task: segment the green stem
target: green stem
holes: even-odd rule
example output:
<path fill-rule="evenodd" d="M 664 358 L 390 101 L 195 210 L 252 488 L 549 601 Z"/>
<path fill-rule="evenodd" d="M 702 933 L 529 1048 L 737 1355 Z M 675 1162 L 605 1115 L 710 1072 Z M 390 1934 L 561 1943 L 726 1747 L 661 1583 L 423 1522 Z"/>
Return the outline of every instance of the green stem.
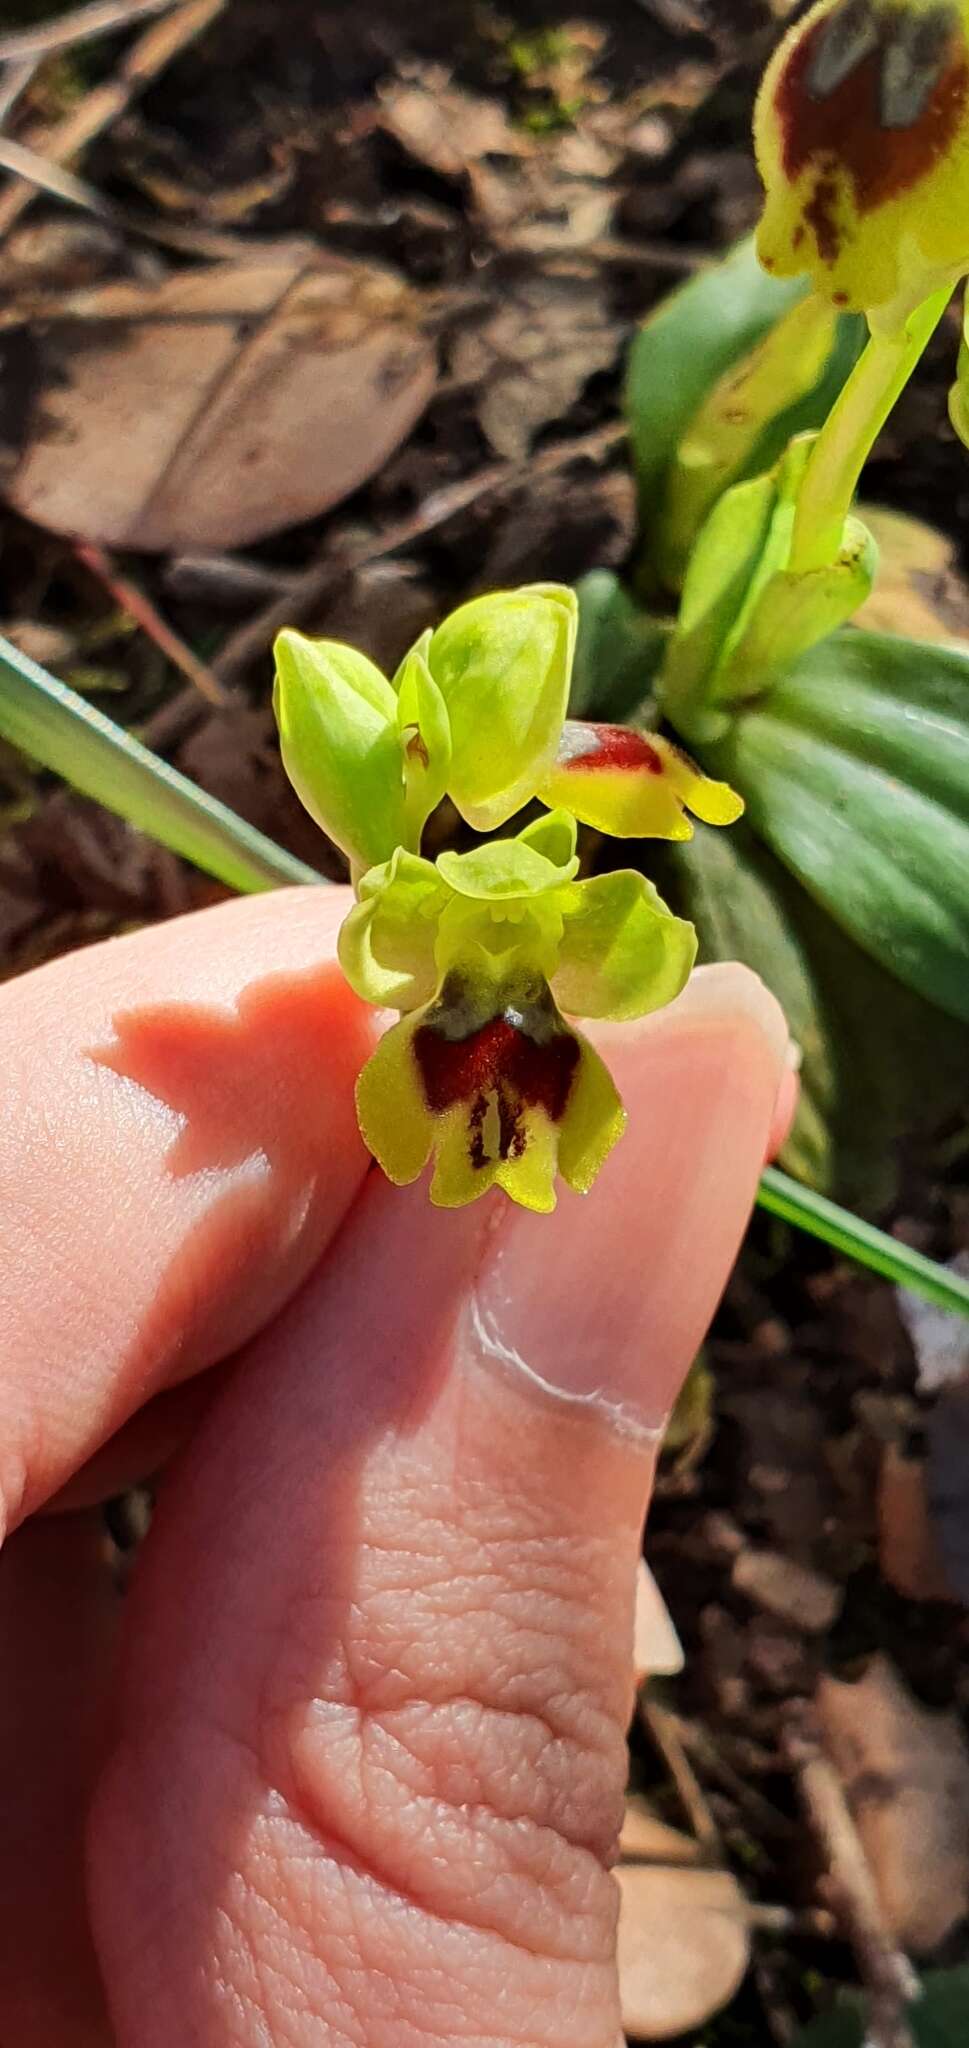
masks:
<path fill-rule="evenodd" d="M 843 530 L 861 473 L 873 445 L 941 319 L 953 291 L 951 284 L 925 301 L 897 335 L 873 334 L 837 399 L 817 439 L 808 464 L 798 499 L 788 569 L 798 574 L 828 566 L 840 551 Z"/>
<path fill-rule="evenodd" d="M 776 1169 L 768 1167 L 762 1176 L 757 1198 L 760 1207 L 811 1234 L 890 1281 L 919 1294 L 939 1307 L 969 1318 L 969 1280 L 930 1259 Z"/>

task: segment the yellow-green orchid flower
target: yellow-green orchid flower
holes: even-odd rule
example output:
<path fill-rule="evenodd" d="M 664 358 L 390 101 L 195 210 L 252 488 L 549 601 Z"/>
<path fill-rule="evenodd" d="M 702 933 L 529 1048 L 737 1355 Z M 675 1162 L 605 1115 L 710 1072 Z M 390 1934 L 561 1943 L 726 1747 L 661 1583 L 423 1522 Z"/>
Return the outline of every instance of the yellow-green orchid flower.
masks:
<path fill-rule="evenodd" d="M 619 1018 L 641 1015 L 670 1001 L 684 985 L 696 952 L 694 928 L 669 914 L 650 883 L 636 872 L 618 872 L 578 882 L 575 820 L 556 810 L 512 840 L 497 840 L 463 855 L 445 853 L 433 864 L 402 849 L 360 881 L 359 898 L 340 935 L 340 961 L 351 985 L 368 1001 L 401 1009 L 402 1020 L 388 1031 L 360 1076 L 356 1100 L 364 1138 L 391 1181 L 409 1184 L 435 1155 L 431 1200 L 442 1206 L 462 1206 L 497 1185 L 530 1210 L 552 1210 L 557 1176 L 586 1193 L 624 1126 L 626 1116 L 606 1066 L 564 1014 Z"/>
<path fill-rule="evenodd" d="M 653 733 L 643 734 L 621 726 L 565 721 L 554 766 L 538 793 L 544 802 L 562 807 L 580 820 L 616 837 L 660 837 L 681 842 L 694 836 L 687 809 L 709 825 L 728 825 L 743 813 L 743 799 L 725 783 L 708 778 L 689 755 L 665 737 Z"/>
<path fill-rule="evenodd" d="M 755 145 L 767 196 L 757 244 L 764 267 L 778 275 L 810 274 L 816 288 L 837 305 L 866 311 L 874 329 L 896 331 L 922 302 L 969 270 L 969 0 L 820 0 L 783 39 L 765 74 L 755 113 Z"/>

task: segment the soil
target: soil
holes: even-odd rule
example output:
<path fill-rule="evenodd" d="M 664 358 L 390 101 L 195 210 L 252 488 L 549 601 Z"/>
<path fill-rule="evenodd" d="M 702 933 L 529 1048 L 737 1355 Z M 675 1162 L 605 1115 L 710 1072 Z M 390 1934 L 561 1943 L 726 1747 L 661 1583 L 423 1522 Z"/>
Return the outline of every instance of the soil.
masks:
<path fill-rule="evenodd" d="M 303 626 L 355 641 L 389 665 L 425 625 L 474 589 L 622 564 L 633 542 L 634 498 L 616 425 L 623 355 L 632 326 L 676 282 L 754 224 L 759 200 L 748 135 L 753 90 L 785 9 L 762 0 L 578 0 L 574 8 L 514 0 L 499 8 L 434 0 L 409 10 L 396 1 L 237 0 L 89 145 L 76 169 L 113 206 L 157 227 L 255 241 L 309 234 L 345 255 L 390 265 L 418 292 L 442 362 L 438 390 L 410 436 L 354 495 L 316 519 L 229 554 L 81 558 L 76 546 L 15 514 L 0 512 L 0 620 L 21 645 L 303 860 L 321 865 L 321 842 L 281 776 L 270 715 L 267 610 L 311 564 L 329 565 Z M 711 1338 L 693 1419 L 662 1467 L 647 1552 L 687 1652 L 684 1675 L 663 1687 L 687 1734 L 700 1793 L 750 1896 L 789 1911 L 785 1927 L 757 1935 L 754 1966 L 728 2011 L 688 2038 L 695 2043 L 785 2042 L 859 1967 L 841 1926 L 810 1919 L 820 1852 L 798 1798 L 787 1745 L 792 1704 L 813 1700 L 821 1672 L 852 1675 L 876 1650 L 888 1655 L 920 1702 L 969 1714 L 969 1570 L 952 1563 L 962 1539 L 949 1522 L 945 1583 L 924 1499 L 929 1404 L 891 1291 L 765 1217 L 756 1217 Z M 219 898 L 218 886 L 0 749 L 0 973 L 14 975 L 67 949 Z M 946 419 L 957 328 L 951 316 L 875 453 L 867 495 L 942 526 L 969 570 L 969 464 Z M 126 238 L 42 195 L 10 235 L 2 280 L 26 307 L 33 263 L 54 279 L 39 324 L 56 309 L 58 290 L 133 274 Z M 940 1258 L 967 1240 L 966 1127 L 911 1167 L 894 1227 Z M 10 130 L 53 125 L 114 67 L 130 38 L 118 35 L 58 55 L 37 72 Z M 189 649 L 221 678 L 227 701 L 215 706 L 179 672 L 110 582 L 125 572 Z M 818 1576 L 823 1626 L 805 1627 L 798 1586 L 737 1563 L 765 1550 Z M 633 1772 L 667 1819 L 684 1822 L 678 1796 L 642 1727 L 633 1739 Z M 878 1512 L 892 1458 L 915 1475 L 902 1508 Z M 969 1958 L 965 1921 L 932 1959 L 948 1964 Z M 189 258 L 145 238 L 139 262 L 178 266 Z M 56 12 L 7 0 L 10 26 Z M 535 326 L 546 338 L 536 360 L 518 345 Z M 458 508 L 439 518 L 438 495 L 455 487 Z"/>

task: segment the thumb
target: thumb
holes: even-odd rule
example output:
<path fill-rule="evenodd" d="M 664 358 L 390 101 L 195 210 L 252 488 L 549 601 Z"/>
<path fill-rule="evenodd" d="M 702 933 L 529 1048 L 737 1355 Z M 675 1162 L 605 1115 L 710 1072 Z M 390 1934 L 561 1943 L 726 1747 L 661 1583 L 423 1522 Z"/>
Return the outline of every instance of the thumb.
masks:
<path fill-rule="evenodd" d="M 121 1738 L 92 1817 L 91 1862 L 95 1922 L 120 2048 L 284 2044 L 286 2048 L 553 2048 L 613 2048 L 620 2031 L 614 1960 L 615 1889 L 607 1873 L 622 1810 L 635 1563 L 657 1432 L 716 1303 L 748 1215 L 784 1070 L 786 1031 L 774 1000 L 740 968 L 700 973 L 685 996 L 660 1017 L 599 1034 L 630 1111 L 629 1131 L 586 1203 L 565 1194 L 553 1219 L 528 1217 L 490 1198 L 463 1212 L 433 1213 L 421 1188 L 402 1194 L 372 1176 L 326 1262 L 273 1329 L 254 1343 L 163 1499 L 132 1607 Z"/>

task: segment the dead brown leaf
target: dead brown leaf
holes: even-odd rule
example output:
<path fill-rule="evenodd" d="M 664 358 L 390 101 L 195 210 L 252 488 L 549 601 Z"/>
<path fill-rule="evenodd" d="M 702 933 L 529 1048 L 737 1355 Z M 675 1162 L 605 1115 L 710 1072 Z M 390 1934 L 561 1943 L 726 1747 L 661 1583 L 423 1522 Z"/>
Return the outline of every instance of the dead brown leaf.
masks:
<path fill-rule="evenodd" d="M 56 317 L 5 334 L 7 424 L 0 437 L 10 450 L 6 496 L 18 510 L 44 527 L 113 546 L 153 551 L 232 548 L 319 514 L 360 486 L 404 439 L 430 398 L 435 379 L 435 351 L 420 325 L 418 299 L 392 273 L 291 243 L 250 261 L 215 265 L 154 283 L 124 283 L 74 295 Z"/>
<path fill-rule="evenodd" d="M 931 1517 L 927 1495 L 926 1468 L 924 1459 L 905 1456 L 901 1448 L 891 1443 L 884 1446 L 878 1484 L 879 1566 L 886 1581 L 905 1597 L 913 1600 L 952 1601 L 957 1597 L 947 1577 Z"/>
<path fill-rule="evenodd" d="M 535 145 L 528 135 L 513 126 L 500 101 L 457 88 L 445 67 L 432 65 L 403 66 L 399 75 L 378 89 L 378 125 L 416 160 L 448 178 L 459 178 L 486 157 L 522 159 L 533 154 Z"/>
<path fill-rule="evenodd" d="M 514 460 L 527 453 L 538 430 L 568 412 L 592 375 L 612 365 L 618 352 L 620 329 L 608 310 L 599 280 L 566 270 L 527 277 L 502 298 L 488 320 L 458 337 L 454 365 L 456 376 L 480 388 L 477 415 L 494 450 Z"/>
<path fill-rule="evenodd" d="M 879 1653 L 858 1682 L 849 1685 L 826 1676 L 819 1685 L 816 1703 L 824 1744 L 844 1784 L 848 1802 L 877 1889 L 887 1928 L 900 1946 L 920 1956 L 934 1950 L 969 1909 L 969 1749 L 956 1715 L 926 1711 L 912 1696 L 889 1660 Z"/>
<path fill-rule="evenodd" d="M 748 1908 L 742 1892 L 728 1871 L 661 1863 L 631 1862 L 622 1864 L 615 1874 L 620 1893 L 618 1957 L 623 2027 L 630 2038 L 641 2041 L 666 2040 L 699 2027 L 734 1995 L 746 1972 L 750 1946 Z"/>
<path fill-rule="evenodd" d="M 945 644 L 969 640 L 969 588 L 958 570 L 959 550 L 953 541 L 922 521 L 891 509 L 864 505 L 861 513 L 879 547 L 879 568 L 875 588 L 858 613 L 856 622 L 869 630 L 894 633 L 929 642 Z"/>

